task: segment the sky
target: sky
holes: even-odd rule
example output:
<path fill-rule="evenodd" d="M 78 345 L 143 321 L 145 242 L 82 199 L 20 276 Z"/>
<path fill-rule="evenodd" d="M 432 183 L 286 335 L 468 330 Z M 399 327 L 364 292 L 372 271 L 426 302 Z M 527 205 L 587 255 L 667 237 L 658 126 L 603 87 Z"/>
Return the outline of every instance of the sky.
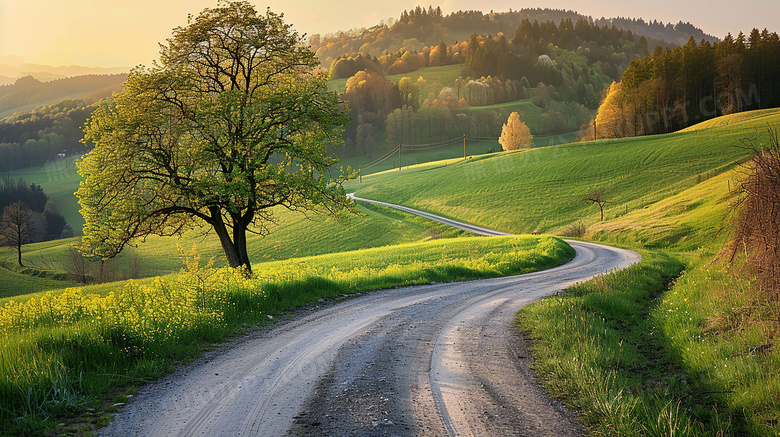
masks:
<path fill-rule="evenodd" d="M 138 65 L 150 65 L 159 55 L 159 45 L 169 37 L 173 28 L 186 25 L 188 14 L 196 15 L 205 8 L 216 6 L 215 0 L 0 0 L 0 64 L 19 64 L 23 62 L 59 66 L 76 65 L 102 67 L 130 67 Z M 595 18 L 620 16 L 676 23 L 680 21 L 689 22 L 720 39 L 728 33 L 748 32 L 754 27 L 780 31 L 777 19 L 780 15 L 780 0 L 694 0 L 657 0 L 636 2 L 629 0 L 594 0 L 586 2 L 570 0 L 443 0 L 438 3 L 424 3 L 440 6 L 445 14 L 459 10 L 478 10 L 499 12 L 535 7 L 570 9 Z M 343 0 L 328 2 L 321 0 L 250 0 L 262 12 L 267 6 L 277 13 L 284 13 L 286 22 L 292 24 L 297 31 L 310 35 L 371 26 L 389 18 L 397 19 L 403 10 L 414 8 L 419 2 L 412 0 L 383 1 Z"/>

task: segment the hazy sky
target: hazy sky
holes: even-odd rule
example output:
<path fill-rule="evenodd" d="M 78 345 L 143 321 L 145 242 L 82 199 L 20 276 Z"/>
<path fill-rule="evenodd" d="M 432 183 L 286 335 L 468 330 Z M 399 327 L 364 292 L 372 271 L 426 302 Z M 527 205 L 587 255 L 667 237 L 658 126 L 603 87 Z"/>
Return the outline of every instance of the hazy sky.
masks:
<path fill-rule="evenodd" d="M 188 14 L 196 14 L 205 8 L 215 6 L 217 0 L 0 0 L 0 63 L 28 62 L 52 65 L 119 66 L 149 65 L 158 56 L 158 43 L 165 41 L 174 27 L 186 24 Z M 441 6 L 444 13 L 472 9 L 503 11 L 532 7 L 571 9 L 596 18 L 618 16 L 651 19 L 667 22 L 687 21 L 718 37 L 723 37 L 728 32 L 748 31 L 754 27 L 779 31 L 777 20 L 780 16 L 780 0 L 707 0 L 687 1 L 673 0 L 631 1 L 595 0 L 588 2 L 569 0 L 444 0 L 438 3 L 427 3 Z M 370 26 L 390 17 L 397 19 L 402 11 L 421 3 L 413 0 L 384 1 L 346 0 L 327 2 L 320 0 L 251 0 L 261 12 L 268 6 L 275 12 L 284 12 L 286 21 L 302 33 L 313 34 Z"/>

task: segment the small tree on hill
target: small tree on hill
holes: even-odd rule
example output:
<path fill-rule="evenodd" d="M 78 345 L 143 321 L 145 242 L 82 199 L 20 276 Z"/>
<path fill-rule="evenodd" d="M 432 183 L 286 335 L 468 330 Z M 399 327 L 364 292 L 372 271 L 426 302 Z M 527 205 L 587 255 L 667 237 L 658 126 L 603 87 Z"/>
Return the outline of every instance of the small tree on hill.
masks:
<path fill-rule="evenodd" d="M 24 203 L 17 201 L 4 208 L 0 222 L 0 244 L 15 247 L 18 254 L 18 262 L 19 266 L 23 266 L 22 259 L 22 245 L 34 241 L 40 234 L 43 230 L 40 218 L 28 207 Z"/>
<path fill-rule="evenodd" d="M 508 151 L 517 150 L 525 148 L 529 148 L 532 146 L 533 138 L 527 125 L 521 121 L 518 112 L 512 112 L 509 117 L 507 123 L 503 125 L 499 142 L 502 146 L 503 150 Z"/>
<path fill-rule="evenodd" d="M 604 188 L 600 188 L 583 197 L 583 200 L 590 204 L 597 204 L 600 209 L 600 221 L 604 221 L 604 214 L 603 210 L 604 206 L 608 201 L 604 198 Z"/>

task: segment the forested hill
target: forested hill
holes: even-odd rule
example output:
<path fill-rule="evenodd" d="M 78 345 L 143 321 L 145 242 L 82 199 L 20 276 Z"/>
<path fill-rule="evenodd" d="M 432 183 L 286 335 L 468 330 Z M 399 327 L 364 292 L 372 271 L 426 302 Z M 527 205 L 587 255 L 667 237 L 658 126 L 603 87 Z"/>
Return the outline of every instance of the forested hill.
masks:
<path fill-rule="evenodd" d="M 569 11 L 537 9 L 503 13 L 459 12 L 444 16 L 439 8 L 418 8 L 404 12 L 398 20 L 371 28 L 322 37 L 314 34 L 310 44 L 335 81 L 333 85 L 349 103 L 353 120 L 345 129 L 342 156 L 364 156 L 377 159 L 400 145 L 407 147 L 437 147 L 465 137 L 475 141 L 499 138 L 504 121 L 516 111 L 535 137 L 572 133 L 590 121 L 605 89 L 620 78 L 631 62 L 646 57 L 656 49 L 672 49 L 676 44 L 652 38 Z M 685 30 L 694 33 L 705 41 L 710 38 L 689 24 L 672 26 L 627 19 L 613 19 L 618 22 L 654 35 L 664 35 L 676 40 Z"/>
<path fill-rule="evenodd" d="M 326 69 L 339 57 L 367 54 L 377 57 L 383 54 L 407 50 L 420 50 L 426 46 L 434 46 L 442 42 L 449 45 L 466 40 L 474 33 L 485 36 L 502 33 L 508 36 L 513 35 L 523 20 L 542 23 L 551 21 L 557 24 L 564 20 L 570 20 L 574 23 L 583 20 L 596 26 L 629 30 L 639 38 L 643 36 L 648 39 L 650 53 L 658 43 L 667 46 L 684 44 L 692 36 L 697 42 L 703 39 L 713 44 L 718 39 L 706 33 L 689 23 L 667 24 L 655 20 L 647 22 L 642 19 L 618 18 L 602 18 L 598 19 L 569 10 L 543 9 L 524 9 L 500 13 L 484 13 L 480 11 L 458 11 L 445 16 L 439 7 L 422 8 L 418 7 L 411 11 L 404 11 L 398 20 L 391 20 L 368 29 L 356 29 L 325 35 L 312 35 L 309 42 Z"/>
<path fill-rule="evenodd" d="M 84 97 L 89 94 L 97 92 L 101 97 L 110 96 L 112 91 L 118 91 L 127 78 L 127 74 L 99 75 L 95 74 L 70 77 L 47 81 L 41 81 L 32 76 L 26 76 L 18 79 L 11 85 L 0 86 L 0 118 L 10 115 L 18 110 L 30 110 L 41 105 L 54 103 L 65 98 Z"/>

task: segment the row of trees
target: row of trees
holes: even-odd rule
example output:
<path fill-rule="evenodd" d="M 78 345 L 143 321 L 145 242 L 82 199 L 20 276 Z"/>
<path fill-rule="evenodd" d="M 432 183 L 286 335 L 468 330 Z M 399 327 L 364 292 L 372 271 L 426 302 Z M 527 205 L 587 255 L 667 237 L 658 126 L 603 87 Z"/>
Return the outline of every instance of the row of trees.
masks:
<path fill-rule="evenodd" d="M 349 56 L 339 57 L 331 63 L 329 72 L 333 79 L 348 78 L 360 71 L 367 70 L 391 75 L 411 73 L 425 67 L 430 67 L 459 64 L 463 63 L 464 59 L 462 54 L 462 50 L 466 47 L 465 43 L 448 46 L 442 42 L 434 46 L 425 46 L 418 51 L 412 43 L 413 48 L 403 50 L 393 53 L 386 53 L 377 57 L 362 53 L 356 56 Z"/>
<path fill-rule="evenodd" d="M 741 33 L 735 38 L 730 35 L 714 45 L 703 39 L 697 44 L 692 38 L 683 46 L 672 50 L 656 48 L 653 55 L 631 62 L 622 77 L 622 81 L 611 86 L 605 96 L 595 121 L 595 132 L 592 124 L 585 127 L 580 135 L 586 138 L 611 138 L 671 132 L 713 117 L 748 110 L 780 106 L 780 38 L 777 33 L 754 29 L 747 37 Z"/>

